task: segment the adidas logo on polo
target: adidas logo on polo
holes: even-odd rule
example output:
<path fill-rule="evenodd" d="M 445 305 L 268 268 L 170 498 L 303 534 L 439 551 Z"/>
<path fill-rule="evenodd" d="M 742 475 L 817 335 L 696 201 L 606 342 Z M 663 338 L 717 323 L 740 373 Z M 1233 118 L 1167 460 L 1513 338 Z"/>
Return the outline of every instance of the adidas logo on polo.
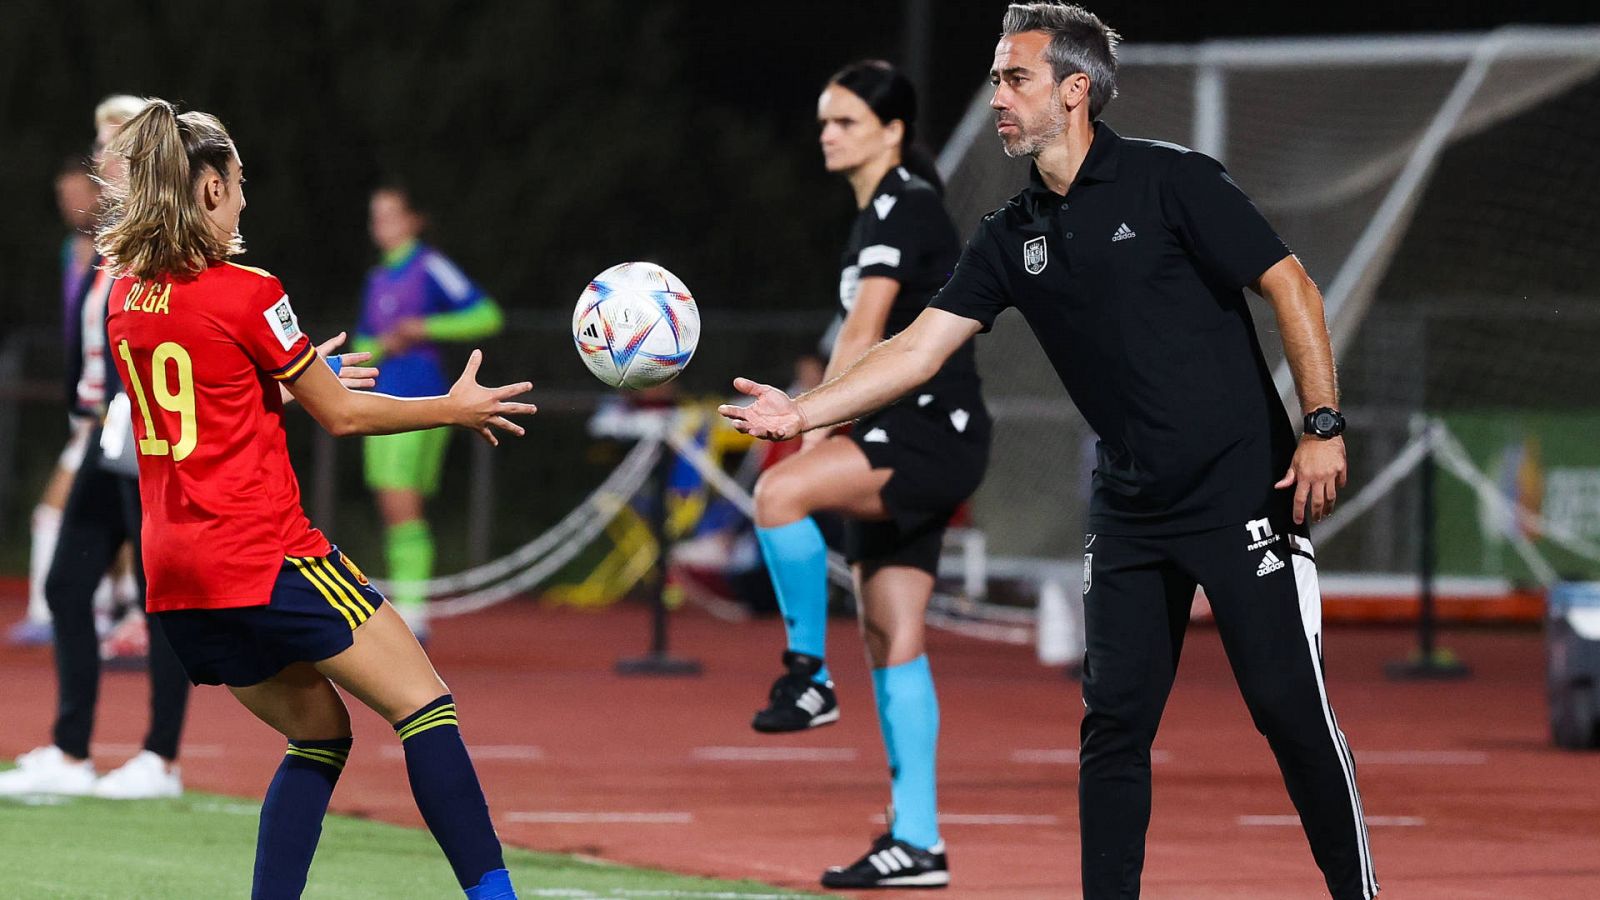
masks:
<path fill-rule="evenodd" d="M 1116 242 L 1134 238 L 1136 234 L 1126 223 L 1122 223 L 1115 232 L 1111 242 Z"/>
<path fill-rule="evenodd" d="M 1270 550 L 1268 550 L 1259 565 L 1256 573 L 1257 577 L 1263 577 L 1284 567 L 1285 563 Z"/>

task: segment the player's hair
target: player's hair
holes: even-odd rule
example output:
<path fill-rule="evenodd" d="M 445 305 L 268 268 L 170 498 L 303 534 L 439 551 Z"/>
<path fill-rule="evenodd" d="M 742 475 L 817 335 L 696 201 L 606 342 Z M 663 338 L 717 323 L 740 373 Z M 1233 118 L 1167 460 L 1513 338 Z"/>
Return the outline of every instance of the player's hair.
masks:
<path fill-rule="evenodd" d="M 197 198 L 195 186 L 209 169 L 226 178 L 234 156 L 234 145 L 224 126 L 211 114 L 195 111 L 178 114 L 170 102 L 151 98 L 146 108 L 123 126 L 106 150 L 127 160 L 127 176 L 103 184 L 108 202 L 95 244 L 113 275 L 143 278 L 197 275 L 211 262 L 244 252 L 239 236 L 217 236 Z"/>
<path fill-rule="evenodd" d="M 94 122 L 97 129 L 112 125 L 122 125 L 136 116 L 144 109 L 148 101 L 140 97 L 123 94 L 109 95 L 97 105 L 94 112 Z"/>
<path fill-rule="evenodd" d="M 1122 37 L 1093 13 L 1079 5 L 1054 2 L 1011 3 L 1005 14 L 1002 26 L 1003 37 L 1033 31 L 1044 32 L 1051 37 L 1044 56 L 1051 64 L 1053 79 L 1058 84 L 1073 74 L 1082 73 L 1089 77 L 1089 116 L 1092 121 L 1097 119 L 1107 104 L 1117 96 L 1117 66 L 1116 49 Z"/>
<path fill-rule="evenodd" d="M 931 155 L 916 142 L 917 96 L 913 84 L 894 65 L 882 60 L 864 60 L 846 66 L 830 78 L 829 83 L 838 85 L 860 97 L 884 125 L 896 120 L 902 121 L 904 132 L 901 148 L 902 165 L 913 174 L 929 182 L 939 193 L 943 194 L 943 183 Z"/>

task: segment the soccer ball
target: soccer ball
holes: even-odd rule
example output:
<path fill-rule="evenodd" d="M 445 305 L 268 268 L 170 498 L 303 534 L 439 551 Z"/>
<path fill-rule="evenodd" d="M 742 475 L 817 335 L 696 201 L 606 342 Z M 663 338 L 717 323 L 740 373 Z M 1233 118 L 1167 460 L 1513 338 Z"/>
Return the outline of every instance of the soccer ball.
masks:
<path fill-rule="evenodd" d="M 696 303 L 684 283 L 663 267 L 647 262 L 632 262 L 615 265 L 596 276 L 581 293 L 573 315 L 573 335 L 580 357 L 595 376 L 610 386 L 639 389 L 664 383 L 675 377 L 690 361 L 699 340 L 700 320 Z"/>

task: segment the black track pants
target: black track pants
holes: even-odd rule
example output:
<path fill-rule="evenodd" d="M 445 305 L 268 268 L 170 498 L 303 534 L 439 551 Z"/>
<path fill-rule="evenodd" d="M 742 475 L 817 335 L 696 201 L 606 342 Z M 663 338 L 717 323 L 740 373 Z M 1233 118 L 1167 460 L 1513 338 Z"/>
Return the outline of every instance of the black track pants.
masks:
<path fill-rule="evenodd" d="M 1161 537 L 1086 535 L 1084 593 L 1087 640 L 1079 783 L 1084 895 L 1088 898 L 1137 898 L 1151 804 L 1151 746 L 1175 675 L 1196 584 L 1205 588 L 1228 659 L 1257 729 L 1267 738 L 1332 897 L 1369 899 L 1377 893 L 1352 756 L 1328 702 L 1322 670 L 1320 599 L 1312 546 L 1289 521 L 1263 518 L 1212 531 Z"/>
<path fill-rule="evenodd" d="M 102 577 L 110 570 L 124 541 L 133 540 L 135 563 L 140 561 L 140 503 L 137 482 L 108 472 L 100 465 L 99 428 L 90 435 L 87 451 L 71 487 L 45 589 L 53 623 L 55 658 L 58 677 L 58 707 L 52 742 L 68 755 L 87 758 L 100 679 L 99 643 L 95 628 L 93 598 Z M 159 628 L 149 629 L 149 669 L 151 681 L 150 723 L 144 747 L 168 759 L 176 759 L 190 685 L 180 663 Z M 141 564 L 133 566 L 143 597 L 144 578 Z"/>

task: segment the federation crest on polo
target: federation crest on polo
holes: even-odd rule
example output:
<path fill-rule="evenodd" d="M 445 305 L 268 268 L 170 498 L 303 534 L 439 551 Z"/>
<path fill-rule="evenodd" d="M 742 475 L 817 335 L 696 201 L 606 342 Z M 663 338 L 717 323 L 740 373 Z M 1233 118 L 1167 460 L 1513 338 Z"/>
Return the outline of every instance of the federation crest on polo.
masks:
<path fill-rule="evenodd" d="M 1048 261 L 1046 239 L 1043 235 L 1024 242 L 1023 249 L 1023 260 L 1025 270 L 1031 275 L 1040 274 L 1045 268 Z"/>
<path fill-rule="evenodd" d="M 640 389 L 664 383 L 677 376 L 693 356 L 701 332 L 697 305 L 685 284 L 668 270 L 650 262 L 627 262 L 609 268 L 592 279 L 578 299 L 572 322 L 575 345 L 584 363 L 595 376 L 609 386 Z"/>

